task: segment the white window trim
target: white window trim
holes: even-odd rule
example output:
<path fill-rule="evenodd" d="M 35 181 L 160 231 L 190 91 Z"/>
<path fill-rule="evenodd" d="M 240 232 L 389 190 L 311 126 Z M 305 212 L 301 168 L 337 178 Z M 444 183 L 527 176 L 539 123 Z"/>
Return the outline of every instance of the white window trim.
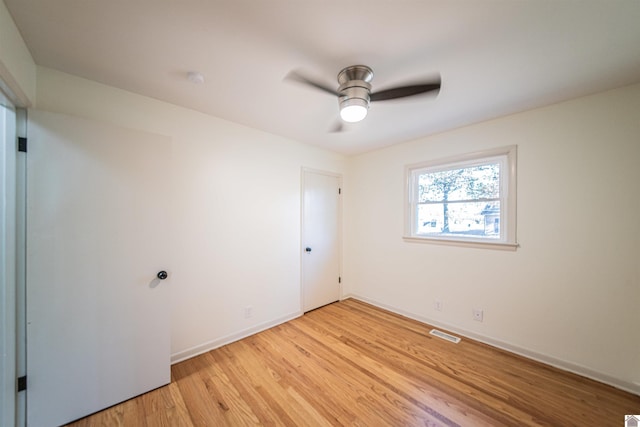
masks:
<path fill-rule="evenodd" d="M 517 195 L 516 188 L 516 181 L 517 145 L 503 147 L 419 163 L 412 164 L 405 166 L 405 219 L 403 240 L 407 242 L 414 242 L 480 248 L 484 248 L 515 251 L 518 247 L 516 233 L 516 199 Z M 420 169 L 442 166 L 446 169 L 454 167 L 458 164 L 468 164 L 474 161 L 505 155 L 507 160 L 507 173 L 503 174 L 501 185 L 505 186 L 506 203 L 500 208 L 504 211 L 500 214 L 502 219 L 501 227 L 504 227 L 504 237 L 500 240 L 493 241 L 485 239 L 466 237 L 436 236 L 417 236 L 412 234 L 412 230 L 416 207 L 413 199 L 415 192 L 413 186 L 413 171 Z"/>

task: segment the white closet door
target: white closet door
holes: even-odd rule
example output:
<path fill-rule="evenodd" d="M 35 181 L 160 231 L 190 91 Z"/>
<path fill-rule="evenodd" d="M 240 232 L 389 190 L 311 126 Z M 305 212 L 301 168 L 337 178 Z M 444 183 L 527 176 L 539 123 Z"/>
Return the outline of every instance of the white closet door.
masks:
<path fill-rule="evenodd" d="M 340 180 L 338 176 L 310 171 L 303 171 L 303 264 L 303 311 L 308 311 L 339 300 L 340 296 L 340 238 L 339 215 L 339 186 Z"/>
<path fill-rule="evenodd" d="M 168 138 L 70 116 L 30 110 L 28 125 L 27 182 L 27 418 L 30 427 L 61 425 L 171 382 L 168 295 L 171 276 L 168 254 L 170 234 L 168 209 L 171 203 L 168 178 L 171 142 Z M 169 272 L 168 280 L 157 279 L 157 273 L 163 269 Z"/>

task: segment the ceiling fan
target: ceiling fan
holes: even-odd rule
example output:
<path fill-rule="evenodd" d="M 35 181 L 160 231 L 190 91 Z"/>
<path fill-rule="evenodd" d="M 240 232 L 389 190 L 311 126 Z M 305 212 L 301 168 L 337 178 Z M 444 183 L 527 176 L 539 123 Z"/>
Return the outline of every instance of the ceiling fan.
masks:
<path fill-rule="evenodd" d="M 337 76 L 339 87 L 335 89 L 307 77 L 296 71 L 292 71 L 287 75 L 286 79 L 306 84 L 338 97 L 340 116 L 343 121 L 353 123 L 363 120 L 367 114 L 370 102 L 389 100 L 432 92 L 437 93 L 441 86 L 440 78 L 426 82 L 387 89 L 376 92 L 371 92 L 372 87 L 370 83 L 373 78 L 373 72 L 370 67 L 363 65 L 353 65 L 342 69 Z"/>

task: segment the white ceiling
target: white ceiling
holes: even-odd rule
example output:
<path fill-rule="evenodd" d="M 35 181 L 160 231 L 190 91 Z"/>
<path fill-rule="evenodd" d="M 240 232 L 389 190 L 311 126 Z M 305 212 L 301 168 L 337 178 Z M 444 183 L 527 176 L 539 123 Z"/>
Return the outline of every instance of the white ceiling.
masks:
<path fill-rule="evenodd" d="M 4 0 L 37 64 L 189 108 L 289 138 L 344 153 L 360 153 L 480 121 L 640 81 L 640 0 L 165 0 Z M 337 88 L 336 74 L 345 66 L 362 63 L 374 68 L 373 91 L 441 76 L 443 86 L 437 97 L 429 95 L 372 104 L 367 118 L 339 133 L 328 132 L 338 119 L 337 99 L 329 94 L 283 79 L 293 68 Z M 190 70 L 200 71 L 207 81 L 199 86 L 185 78 Z"/>

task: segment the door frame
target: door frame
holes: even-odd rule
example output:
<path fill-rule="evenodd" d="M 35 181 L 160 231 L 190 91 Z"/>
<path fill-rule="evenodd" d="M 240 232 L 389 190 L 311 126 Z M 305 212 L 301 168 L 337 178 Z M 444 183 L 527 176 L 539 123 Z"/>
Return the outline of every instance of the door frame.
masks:
<path fill-rule="evenodd" d="M 16 231 L 17 225 L 17 165 L 18 161 L 17 148 L 16 109 L 0 89 L 0 224 L 0 345 L 4 350 L 0 357 L 0 425 L 14 425 L 17 394 L 15 385 L 17 376 L 16 371 L 16 317 L 17 237 Z"/>
<path fill-rule="evenodd" d="M 305 289 L 304 272 L 304 259 L 305 253 L 304 249 L 305 245 L 304 238 L 305 223 L 304 219 L 305 183 L 305 174 L 310 173 L 328 176 L 337 178 L 340 191 L 338 199 L 338 216 L 337 220 L 338 228 L 338 270 L 341 279 L 339 285 L 339 300 L 344 299 L 343 261 L 343 197 L 343 179 L 342 174 L 330 171 L 306 167 L 301 167 L 301 174 L 300 212 L 300 246 L 299 250 L 300 254 L 300 313 L 304 315 L 304 295 Z"/>

